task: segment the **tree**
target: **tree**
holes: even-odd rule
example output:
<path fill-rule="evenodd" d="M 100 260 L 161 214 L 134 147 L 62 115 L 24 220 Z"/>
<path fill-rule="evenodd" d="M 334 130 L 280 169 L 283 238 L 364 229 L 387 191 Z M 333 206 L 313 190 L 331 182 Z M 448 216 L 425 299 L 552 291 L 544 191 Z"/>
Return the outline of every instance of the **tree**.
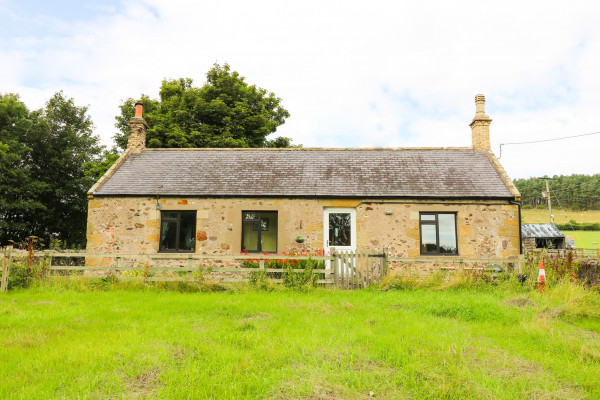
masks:
<path fill-rule="evenodd" d="M 0 95 L 0 191 L 0 244 L 5 244 L 10 239 L 21 239 L 27 236 L 30 232 L 27 219 L 30 215 L 44 213 L 45 207 L 31 194 L 40 189 L 40 185 L 31 178 L 30 167 L 28 162 L 29 148 L 23 143 L 23 139 L 33 127 L 33 122 L 30 117 L 30 112 L 20 100 L 18 96 L 13 94 Z"/>
<path fill-rule="evenodd" d="M 90 177 L 95 181 L 99 180 L 106 172 L 117 160 L 119 156 L 117 149 L 113 147 L 111 150 L 104 150 L 101 157 L 86 163 L 83 165 L 84 169 L 84 173 L 86 177 Z"/>
<path fill-rule="evenodd" d="M 20 241 L 30 235 L 38 236 L 43 242 L 47 242 L 50 236 L 72 245 L 84 245 L 85 241 L 87 202 L 86 193 L 95 181 L 94 177 L 87 175 L 84 166 L 97 161 L 102 151 L 98 137 L 93 134 L 93 124 L 87 113 L 87 107 L 77 107 L 72 99 L 66 98 L 62 92 L 57 92 L 41 110 L 29 111 L 16 95 L 0 96 L 0 140 L 3 144 L 0 184 L 0 243 L 4 244 L 9 240 Z"/>
<path fill-rule="evenodd" d="M 140 96 L 144 106 L 144 119 L 148 122 L 147 147 L 178 148 L 225 147 L 291 147 L 290 138 L 280 137 L 270 140 L 266 138 L 289 118 L 289 112 L 281 106 L 281 99 L 263 89 L 247 83 L 236 71 L 232 71 L 227 63 L 222 66 L 215 64 L 207 73 L 207 83 L 200 88 L 194 87 L 192 79 L 163 80 L 160 91 L 160 99 L 152 99 L 145 95 Z M 128 120 L 133 117 L 135 100 L 130 98 L 121 105 L 121 115 L 117 117 L 116 127 L 121 131 L 114 136 L 118 146 L 125 150 L 127 144 Z"/>

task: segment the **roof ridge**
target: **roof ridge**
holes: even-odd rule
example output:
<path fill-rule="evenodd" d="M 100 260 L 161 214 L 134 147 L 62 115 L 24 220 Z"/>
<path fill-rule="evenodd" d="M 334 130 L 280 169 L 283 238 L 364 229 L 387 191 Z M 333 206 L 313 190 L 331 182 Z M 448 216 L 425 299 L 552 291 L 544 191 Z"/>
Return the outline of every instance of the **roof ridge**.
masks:
<path fill-rule="evenodd" d="M 146 148 L 142 150 L 143 152 L 152 151 L 313 151 L 317 150 L 322 151 L 385 151 L 387 150 L 396 151 L 425 150 L 427 151 L 434 150 L 432 151 L 439 150 L 475 151 L 472 147 L 380 147 L 358 148 L 330 148 L 312 147 L 310 148 Z"/>

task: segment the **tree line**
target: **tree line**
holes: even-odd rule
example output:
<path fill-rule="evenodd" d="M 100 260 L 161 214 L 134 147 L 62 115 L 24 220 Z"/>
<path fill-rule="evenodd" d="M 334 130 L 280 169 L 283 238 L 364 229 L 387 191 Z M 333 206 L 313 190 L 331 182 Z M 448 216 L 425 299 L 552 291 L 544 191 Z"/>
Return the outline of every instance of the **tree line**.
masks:
<path fill-rule="evenodd" d="M 576 210 L 600 210 L 600 174 L 590 175 L 572 174 L 574 175 L 566 175 L 554 176 L 549 180 L 550 194 L 549 194 L 553 207 Z M 540 178 L 516 179 L 514 183 L 522 195 L 522 202 L 524 207 L 547 207 L 548 195 L 546 192 L 546 183 L 545 179 Z"/>
<path fill-rule="evenodd" d="M 230 147 L 292 147 L 291 139 L 284 137 L 268 138 L 291 114 L 281 106 L 281 99 L 264 89 L 251 85 L 227 64 L 216 64 L 206 73 L 207 81 L 202 87 L 195 87 L 191 79 L 186 78 L 162 81 L 158 100 L 143 94 L 134 99 L 130 97 L 120 105 L 120 114 L 116 116 L 114 144 L 110 149 L 101 145 L 86 106 L 79 106 L 62 92 L 55 93 L 41 109 L 31 110 L 22 102 L 17 94 L 0 94 L 0 244 L 21 243 L 32 236 L 43 245 L 59 245 L 71 247 L 83 247 L 86 241 L 87 192 L 91 187 L 119 157 L 120 150 L 127 147 L 128 121 L 134 114 L 134 103 L 141 98 L 144 103 L 144 118 L 148 123 L 147 146 L 167 148 Z"/>

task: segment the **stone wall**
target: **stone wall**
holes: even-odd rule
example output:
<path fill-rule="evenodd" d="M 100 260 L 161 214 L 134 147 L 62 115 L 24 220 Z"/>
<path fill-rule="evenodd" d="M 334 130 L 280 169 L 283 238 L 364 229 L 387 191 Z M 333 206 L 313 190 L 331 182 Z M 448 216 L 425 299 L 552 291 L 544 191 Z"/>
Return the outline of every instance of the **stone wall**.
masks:
<path fill-rule="evenodd" d="M 466 201 L 456 201 L 445 203 L 433 203 L 428 201 L 382 202 L 365 200 L 269 199 L 229 198 L 167 198 L 158 200 L 162 210 L 193 210 L 197 211 L 196 236 L 196 254 L 239 254 L 241 249 L 242 211 L 278 211 L 278 253 L 296 245 L 295 236 L 300 235 L 306 238 L 304 247 L 314 250 L 323 248 L 323 210 L 327 207 L 356 208 L 358 250 L 379 251 L 386 247 L 390 256 L 401 257 L 417 257 L 420 253 L 419 212 L 455 212 L 457 216 L 457 235 L 459 255 L 463 257 L 496 258 L 516 257 L 519 253 L 519 226 L 517 206 L 507 202 L 493 201 L 478 203 Z M 89 200 L 87 235 L 87 251 L 98 253 L 157 253 L 160 223 L 160 213 L 155 197 L 96 197 Z M 88 257 L 88 265 L 110 265 L 110 259 Z"/>

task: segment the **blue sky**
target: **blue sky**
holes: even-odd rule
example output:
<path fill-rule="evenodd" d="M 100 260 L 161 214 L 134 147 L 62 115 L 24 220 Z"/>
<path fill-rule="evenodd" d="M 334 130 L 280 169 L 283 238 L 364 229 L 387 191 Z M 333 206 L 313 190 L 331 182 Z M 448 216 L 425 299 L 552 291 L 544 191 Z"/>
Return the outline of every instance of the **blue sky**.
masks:
<path fill-rule="evenodd" d="M 17 92 L 30 108 L 39 108 L 55 91 L 62 90 L 80 105 L 87 105 L 104 144 L 109 145 L 115 132 L 114 121 L 121 100 L 144 93 L 156 97 L 162 79 L 188 77 L 201 86 L 206 72 L 215 62 L 227 62 L 250 82 L 278 94 L 292 117 L 276 132 L 308 147 L 355 147 L 470 146 L 471 137 L 469 124 L 474 114 L 474 94 L 486 94 L 486 112 L 493 120 L 491 127 L 492 148 L 497 155 L 500 143 L 536 140 L 600 131 L 600 5 L 595 1 L 399 1 L 345 2 L 309 0 L 298 2 L 232 0 L 227 2 L 138 0 L 80 1 L 26 1 L 0 0 L 0 93 Z M 600 134 L 577 139 L 529 145 L 503 147 L 502 162 L 511 178 L 572 173 L 599 173 Z"/>

